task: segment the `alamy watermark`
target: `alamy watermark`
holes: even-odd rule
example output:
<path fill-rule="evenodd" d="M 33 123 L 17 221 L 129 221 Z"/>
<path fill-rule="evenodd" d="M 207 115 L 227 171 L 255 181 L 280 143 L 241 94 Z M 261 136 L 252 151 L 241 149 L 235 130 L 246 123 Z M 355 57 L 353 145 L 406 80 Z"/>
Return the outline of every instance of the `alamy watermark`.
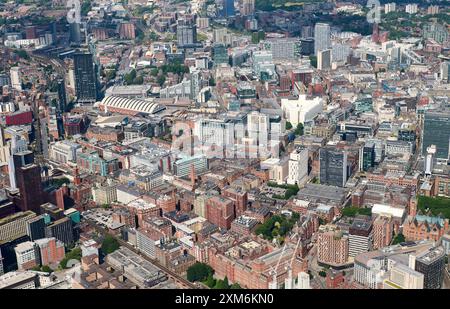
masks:
<path fill-rule="evenodd" d="M 69 24 L 72 23 L 80 23 L 81 21 L 81 5 L 80 0 L 68 0 L 68 1 L 65 7 L 70 9 L 67 13 L 67 20 Z"/>
<path fill-rule="evenodd" d="M 381 5 L 379 1 L 380 0 L 368 0 L 366 7 L 370 9 L 368 13 L 367 14 L 367 22 L 370 23 L 380 23 L 381 19 Z"/>

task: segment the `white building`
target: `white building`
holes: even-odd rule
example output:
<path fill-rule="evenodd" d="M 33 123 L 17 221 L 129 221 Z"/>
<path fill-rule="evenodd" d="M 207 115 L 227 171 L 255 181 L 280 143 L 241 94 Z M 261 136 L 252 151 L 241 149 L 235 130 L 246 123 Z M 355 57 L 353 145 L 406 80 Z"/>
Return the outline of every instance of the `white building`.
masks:
<path fill-rule="evenodd" d="M 30 241 L 26 241 L 28 242 L 21 243 L 16 246 L 14 250 L 15 250 L 18 268 L 20 270 L 26 270 L 31 268 L 37 265 L 38 263 L 38 258 L 34 243 Z"/>
<path fill-rule="evenodd" d="M 18 67 L 12 67 L 10 70 L 10 74 L 11 86 L 16 90 L 21 91 L 22 89 L 21 83 L 20 72 Z"/>
<path fill-rule="evenodd" d="M 296 184 L 301 185 L 307 181 L 308 171 L 308 150 L 305 148 L 297 148 L 290 154 L 289 161 L 289 171 L 287 180 L 288 184 Z"/>
<path fill-rule="evenodd" d="M 319 97 L 316 97 L 312 99 L 308 99 L 306 95 L 300 95 L 298 99 L 281 99 L 281 107 L 286 118 L 295 128 L 299 123 L 303 123 L 306 121 L 310 121 L 320 113 L 322 112 L 324 103 L 323 99 Z"/>
<path fill-rule="evenodd" d="M 319 51 L 331 48 L 331 29 L 329 24 L 323 23 L 317 23 L 315 24 L 314 33 L 314 54 L 317 55 Z"/>
<path fill-rule="evenodd" d="M 385 4 L 384 9 L 385 14 L 387 14 L 391 12 L 395 12 L 396 8 L 396 3 L 394 2 L 390 3 Z"/>
<path fill-rule="evenodd" d="M 383 281 L 383 289 L 424 289 L 424 275 L 421 273 L 411 268 L 406 265 L 396 261 L 389 259 L 388 262 L 389 278 Z"/>
<path fill-rule="evenodd" d="M 405 8 L 406 13 L 411 14 L 416 14 L 418 11 L 418 5 L 414 3 L 415 4 L 407 4 Z"/>
<path fill-rule="evenodd" d="M 50 158 L 54 161 L 64 164 L 70 162 L 76 162 L 77 156 L 77 150 L 80 149 L 81 151 L 81 145 L 78 144 L 70 141 L 64 140 L 62 141 L 58 141 L 50 145 Z"/>

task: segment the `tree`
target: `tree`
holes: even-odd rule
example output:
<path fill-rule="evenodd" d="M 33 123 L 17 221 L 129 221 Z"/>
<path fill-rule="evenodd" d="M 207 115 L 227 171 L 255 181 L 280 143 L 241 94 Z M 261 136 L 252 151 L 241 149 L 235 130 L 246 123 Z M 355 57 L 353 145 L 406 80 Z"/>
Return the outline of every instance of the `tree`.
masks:
<path fill-rule="evenodd" d="M 209 274 L 207 280 L 206 279 L 205 283 L 209 288 L 213 288 L 215 286 L 216 282 L 216 280 L 214 279 L 212 274 Z"/>
<path fill-rule="evenodd" d="M 319 275 L 322 277 L 326 277 L 326 272 L 323 270 L 319 272 Z"/>
<path fill-rule="evenodd" d="M 120 246 L 120 245 L 117 240 L 117 239 L 110 235 L 106 235 L 105 239 L 104 239 L 102 244 L 101 249 L 105 254 L 109 254 L 113 252 L 119 248 Z"/>
<path fill-rule="evenodd" d="M 295 135 L 300 136 L 302 136 L 304 133 L 304 128 L 302 123 L 298 123 L 298 124 L 295 130 Z"/>
<path fill-rule="evenodd" d="M 214 271 L 210 266 L 204 263 L 197 262 L 197 263 L 188 268 L 187 273 L 187 279 L 191 282 L 200 281 L 204 281 L 209 278 L 208 277 L 213 275 Z"/>
<path fill-rule="evenodd" d="M 230 288 L 231 289 L 242 289 L 242 287 L 238 284 L 240 283 L 235 282 L 237 283 L 233 283 Z"/>
<path fill-rule="evenodd" d="M 393 240 L 392 244 L 398 244 L 404 242 L 405 242 L 405 238 L 403 234 L 400 233 L 396 235 Z"/>
<path fill-rule="evenodd" d="M 291 127 L 293 127 L 291 123 L 287 121 L 286 124 L 286 130 L 289 130 L 293 128 Z"/>
<path fill-rule="evenodd" d="M 54 271 L 47 265 L 43 265 L 41 269 L 42 271 L 47 273 L 51 273 Z"/>
<path fill-rule="evenodd" d="M 226 277 L 225 276 L 224 280 L 217 280 L 216 285 L 215 284 L 214 289 L 229 289 L 228 278 Z"/>
<path fill-rule="evenodd" d="M 68 252 L 64 258 L 60 263 L 60 267 L 64 269 L 68 267 L 67 266 L 68 261 L 72 260 L 76 260 L 80 261 L 82 256 L 81 248 L 78 247 L 73 249 L 69 252 Z"/>

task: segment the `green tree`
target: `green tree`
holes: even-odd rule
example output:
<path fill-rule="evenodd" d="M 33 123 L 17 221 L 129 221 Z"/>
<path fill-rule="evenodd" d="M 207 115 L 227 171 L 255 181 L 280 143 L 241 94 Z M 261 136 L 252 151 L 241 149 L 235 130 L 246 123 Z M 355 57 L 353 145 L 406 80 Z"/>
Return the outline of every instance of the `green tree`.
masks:
<path fill-rule="evenodd" d="M 304 127 L 302 123 L 298 123 L 294 133 L 296 134 L 294 135 L 301 136 L 304 134 Z"/>
<path fill-rule="evenodd" d="M 60 267 L 64 269 L 68 268 L 67 267 L 67 262 L 70 260 L 76 260 L 80 261 L 82 256 L 81 248 L 80 247 L 76 247 L 66 254 L 66 255 L 60 263 Z"/>
<path fill-rule="evenodd" d="M 323 270 L 318 273 L 321 277 L 326 277 L 326 271 Z"/>
<path fill-rule="evenodd" d="M 292 129 L 293 126 L 292 125 L 288 120 L 286 123 L 286 130 L 288 130 Z"/>
<path fill-rule="evenodd" d="M 211 275 L 213 275 L 214 271 L 210 266 L 204 263 L 197 262 L 197 263 L 188 268 L 187 273 L 187 279 L 191 282 L 200 281 L 204 281 L 209 278 L 207 277 Z"/>
<path fill-rule="evenodd" d="M 233 283 L 230 288 L 231 289 L 242 289 L 242 287 L 238 284 L 240 283 L 235 282 L 237 283 Z"/>
<path fill-rule="evenodd" d="M 317 68 L 317 56 L 311 56 L 309 57 L 310 61 L 312 67 L 313 66 L 315 68 Z"/>
<path fill-rule="evenodd" d="M 54 271 L 47 265 L 43 265 L 41 269 L 41 271 L 49 273 L 51 273 Z"/>
<path fill-rule="evenodd" d="M 109 254 L 113 252 L 119 248 L 120 246 L 120 245 L 116 238 L 110 235 L 106 235 L 102 243 L 101 249 L 105 254 Z"/>
<path fill-rule="evenodd" d="M 224 280 L 217 280 L 216 285 L 215 284 L 214 289 L 229 289 L 229 286 L 227 277 L 225 277 Z"/>
<path fill-rule="evenodd" d="M 215 286 L 216 282 L 216 280 L 214 279 L 212 274 L 209 274 L 206 281 L 205 280 L 205 284 L 210 288 L 213 288 Z"/>
<path fill-rule="evenodd" d="M 398 244 L 404 242 L 405 242 L 405 238 L 403 234 L 399 233 L 400 234 L 397 234 L 394 238 L 392 242 L 393 246 L 394 244 Z"/>

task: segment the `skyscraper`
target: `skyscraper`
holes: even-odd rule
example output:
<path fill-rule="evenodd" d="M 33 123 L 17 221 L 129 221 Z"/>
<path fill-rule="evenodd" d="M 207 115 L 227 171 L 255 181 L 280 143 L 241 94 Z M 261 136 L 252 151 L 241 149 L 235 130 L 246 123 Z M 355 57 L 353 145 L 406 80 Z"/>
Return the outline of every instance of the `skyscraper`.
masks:
<path fill-rule="evenodd" d="M 23 89 L 22 88 L 20 76 L 20 72 L 18 67 L 12 67 L 10 70 L 10 75 L 11 85 L 14 89 L 19 91 Z"/>
<path fill-rule="evenodd" d="M 96 76 L 94 67 L 93 58 L 92 54 L 88 53 L 80 53 L 82 52 L 74 54 L 75 85 L 77 100 L 80 103 L 93 103 L 97 100 L 96 83 Z"/>
<path fill-rule="evenodd" d="M 375 144 L 372 142 L 367 142 L 361 149 L 360 153 L 360 157 L 359 161 L 360 165 L 360 170 L 363 171 L 367 171 L 372 167 L 374 167 L 375 159 Z"/>
<path fill-rule="evenodd" d="M 65 88 L 65 84 L 64 79 L 59 79 L 57 82 L 58 98 L 59 102 L 58 106 L 58 110 L 60 113 L 64 113 L 67 105 L 67 97 Z"/>
<path fill-rule="evenodd" d="M 74 22 L 69 24 L 69 40 L 71 44 L 75 45 L 79 45 L 81 42 L 81 35 L 80 24 L 76 22 Z"/>
<path fill-rule="evenodd" d="M 318 51 L 319 51 L 331 48 L 331 32 L 330 25 L 325 23 L 316 23 L 314 30 L 314 39 L 315 45 L 314 49 L 315 55 L 318 55 Z"/>
<path fill-rule="evenodd" d="M 31 241 L 34 241 L 38 239 L 45 238 L 45 222 L 44 217 L 41 215 L 34 218 L 33 218 L 26 222 L 27 235 L 30 237 Z"/>
<path fill-rule="evenodd" d="M 29 164 L 16 169 L 17 177 L 17 185 L 19 189 L 21 201 L 20 209 L 23 211 L 31 210 L 37 213 L 41 212 L 39 207 L 42 203 L 42 189 L 41 170 L 39 166 L 33 163 L 34 164 Z"/>
<path fill-rule="evenodd" d="M 347 180 L 347 154 L 345 151 L 339 150 L 332 148 L 321 148 L 319 152 L 320 178 L 320 183 L 342 187 L 344 186 Z"/>
<path fill-rule="evenodd" d="M 223 0 L 222 9 L 222 16 L 227 17 L 231 17 L 235 15 L 234 0 Z"/>
<path fill-rule="evenodd" d="M 424 124 L 422 140 L 422 154 L 426 156 L 427 148 L 431 145 L 436 145 L 436 158 L 445 159 L 449 159 L 449 150 L 450 128 L 450 110 L 446 110 L 434 111 L 429 111 L 425 113 L 424 118 Z"/>
<path fill-rule="evenodd" d="M 180 47 L 192 46 L 193 45 L 197 42 L 197 30 L 196 26 L 195 21 L 194 21 L 190 19 L 180 19 L 177 23 L 177 45 Z"/>
<path fill-rule="evenodd" d="M 374 221 L 373 226 L 374 235 L 373 238 L 373 249 L 379 249 L 385 247 L 389 245 L 392 239 L 393 229 L 393 222 L 392 217 L 380 216 Z"/>

